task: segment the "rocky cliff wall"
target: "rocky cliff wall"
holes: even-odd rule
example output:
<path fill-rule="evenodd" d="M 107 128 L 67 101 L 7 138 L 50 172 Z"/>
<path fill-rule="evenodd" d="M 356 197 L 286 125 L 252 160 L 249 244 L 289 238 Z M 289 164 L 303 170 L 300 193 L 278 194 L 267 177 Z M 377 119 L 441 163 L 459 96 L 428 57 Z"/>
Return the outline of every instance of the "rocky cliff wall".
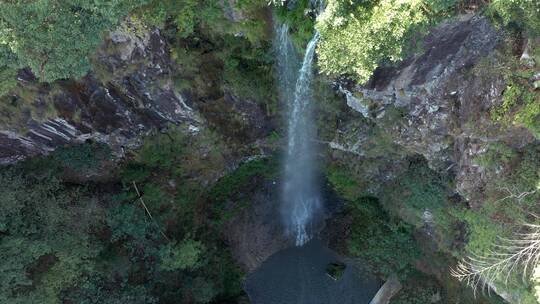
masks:
<path fill-rule="evenodd" d="M 380 125 L 391 137 L 393 142 L 409 155 L 419 154 L 427 159 L 431 168 L 455 176 L 455 190 L 474 206 L 481 203 L 483 188 L 489 179 L 482 167 L 474 163 L 473 159 L 485 152 L 490 143 L 503 142 L 517 149 L 537 141 L 529 131 L 520 127 L 504 128 L 490 118 L 490 108 L 501 105 L 503 93 L 507 85 L 501 73 L 494 72 L 484 65 L 497 65 L 497 50 L 503 42 L 503 36 L 484 18 L 471 15 L 465 15 L 437 26 L 425 38 L 422 53 L 409 58 L 396 67 L 378 69 L 368 85 L 361 86 L 342 83 L 338 84 L 350 108 L 362 114 L 369 122 Z M 368 138 L 365 134 L 353 135 L 346 132 L 335 139 L 333 145 L 352 148 L 356 154 L 363 154 Z"/>

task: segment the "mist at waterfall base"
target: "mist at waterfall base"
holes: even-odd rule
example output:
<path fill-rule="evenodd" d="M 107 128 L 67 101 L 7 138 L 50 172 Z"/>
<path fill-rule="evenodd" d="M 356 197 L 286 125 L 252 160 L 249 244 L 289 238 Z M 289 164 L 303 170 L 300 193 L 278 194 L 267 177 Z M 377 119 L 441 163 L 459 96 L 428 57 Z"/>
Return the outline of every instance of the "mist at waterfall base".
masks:
<path fill-rule="evenodd" d="M 316 176 L 315 148 L 314 141 L 315 136 L 312 110 L 313 96 L 312 82 L 313 78 L 313 65 L 315 54 L 315 50 L 319 35 L 315 34 L 311 41 L 307 44 L 305 55 L 301 63 L 288 33 L 288 25 L 280 25 L 276 30 L 278 73 L 278 82 L 280 86 L 280 96 L 282 101 L 287 104 L 287 112 L 288 134 L 287 150 L 284 163 L 284 182 L 282 192 L 281 216 L 287 233 L 294 238 L 296 246 L 302 246 L 311 239 L 321 213 L 321 197 Z"/>

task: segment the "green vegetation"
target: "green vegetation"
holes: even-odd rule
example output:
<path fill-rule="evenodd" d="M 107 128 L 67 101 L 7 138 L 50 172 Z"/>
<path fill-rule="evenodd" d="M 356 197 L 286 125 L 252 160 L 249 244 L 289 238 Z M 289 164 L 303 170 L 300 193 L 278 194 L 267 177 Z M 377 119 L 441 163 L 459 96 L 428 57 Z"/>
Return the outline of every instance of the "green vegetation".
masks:
<path fill-rule="evenodd" d="M 455 208 L 450 209 L 450 213 L 457 219 L 466 223 L 467 231 L 467 240 L 464 252 L 456 252 L 457 255 L 473 256 L 478 261 L 487 261 L 487 265 L 501 260 L 500 264 L 507 263 L 502 261 L 505 255 L 510 256 L 515 253 L 511 247 L 504 247 L 512 241 L 503 241 L 503 239 L 521 240 L 527 231 L 522 225 L 526 223 L 533 224 L 539 222 L 535 216 L 540 211 L 538 207 L 540 172 L 540 151 L 538 145 L 531 145 L 518 149 L 513 149 L 501 143 L 489 145 L 487 152 L 476 160 L 486 169 L 486 173 L 490 177 L 490 181 L 486 186 L 483 194 L 484 200 L 481 208 L 470 210 Z M 490 280 L 497 286 L 505 290 L 511 290 L 513 294 L 518 295 L 523 303 L 536 303 L 533 296 L 532 284 L 523 279 L 522 265 L 512 266 L 513 272 L 507 271 L 500 274 L 495 274 Z M 516 241 L 522 246 L 529 243 L 522 241 Z"/>
<path fill-rule="evenodd" d="M 441 288 L 434 281 L 427 278 L 417 275 L 417 276 L 421 277 L 415 280 L 411 280 L 406 282 L 407 283 L 401 291 L 391 300 L 390 304 L 415 304 L 436 303 L 440 303 L 442 297 L 441 294 Z"/>
<path fill-rule="evenodd" d="M 537 207 L 537 201 L 540 197 L 538 190 L 540 183 L 540 148 L 536 145 L 530 145 L 518 150 L 499 143 L 490 145 L 485 153 L 476 159 L 477 163 L 485 167 L 492 178 L 486 186 L 485 193 L 486 201 L 483 206 L 483 210 L 496 217 L 504 221 L 506 227 L 509 228 L 507 223 L 513 223 L 519 225 L 527 220 L 530 214 L 534 214 L 538 212 Z"/>
<path fill-rule="evenodd" d="M 277 177 L 279 167 L 277 163 L 277 158 L 263 158 L 252 160 L 242 164 L 230 174 L 218 180 L 210 190 L 208 194 L 208 199 L 213 202 L 211 209 L 212 213 L 216 215 L 216 222 L 217 226 L 228 220 L 248 204 L 246 194 L 251 193 L 257 190 L 255 187 L 260 187 L 261 183 L 259 181 L 272 179 Z M 234 204 L 231 209 L 231 203 L 236 203 Z"/>
<path fill-rule="evenodd" d="M 206 24 L 211 24 L 222 18 L 221 9 L 218 3 L 211 1 L 184 0 L 180 1 L 169 0 L 161 1 L 154 0 L 139 10 L 137 15 L 141 17 L 145 22 L 152 26 L 163 27 L 167 21 L 172 21 L 175 25 L 179 36 L 185 38 L 193 34 L 197 27 Z"/>
<path fill-rule="evenodd" d="M 187 0 L 180 3 L 176 1 L 154 1 L 139 10 L 135 15 L 150 25 L 162 27 L 165 34 L 171 45 L 171 54 L 178 67 L 175 82 L 177 89 L 194 91 L 202 95 L 213 95 L 229 92 L 239 97 L 255 101 L 267 107 L 269 113 L 276 112 L 277 96 L 274 88 L 273 61 L 269 31 L 270 26 L 267 14 L 267 2 L 260 0 L 243 0 L 221 5 L 215 1 L 201 1 Z M 237 20 L 231 20 L 235 14 L 240 14 Z"/>
<path fill-rule="evenodd" d="M 407 53 L 419 46 L 411 44 L 419 38 L 428 26 L 454 14 L 455 6 L 461 1 L 451 0 L 386 0 L 353 2 L 342 0 L 329 0 L 325 11 L 317 20 L 316 28 L 321 34 L 321 41 L 318 48 L 319 66 L 322 72 L 331 75 L 345 75 L 353 78 L 360 83 L 365 83 L 377 67 L 394 63 L 404 58 Z M 540 22 L 538 16 L 540 12 L 540 4 L 534 0 L 497 0 L 491 2 L 487 7 L 487 13 L 495 20 L 507 27 L 534 37 L 540 33 Z M 537 113 L 537 108 L 529 109 L 522 119 L 522 123 L 531 122 Z M 295 23 L 302 29 L 301 33 L 307 33 L 308 23 L 305 19 Z M 292 15 L 294 21 L 296 15 Z"/>
<path fill-rule="evenodd" d="M 58 163 L 61 167 L 65 167 L 79 171 L 86 171 L 92 169 L 97 163 L 111 159 L 111 150 L 106 144 L 94 142 L 87 142 L 87 143 L 70 147 L 62 147 L 56 150 L 55 153 L 51 156 L 53 163 Z"/>
<path fill-rule="evenodd" d="M 288 6 L 282 5 L 277 5 L 275 8 L 275 13 L 277 18 L 280 22 L 288 25 L 293 42 L 298 50 L 303 50 L 309 41 L 313 37 L 316 12 L 310 12 L 310 0 L 296 0 L 291 10 Z"/>
<path fill-rule="evenodd" d="M 142 148 L 129 154 L 119 167 L 111 169 L 112 153 L 107 146 L 94 142 L 59 148 L 52 154 L 0 170 L 0 303 L 53 303 L 233 303 L 242 299 L 241 274 L 221 236 L 224 224 L 249 205 L 251 192 L 278 175 L 275 156 L 245 161 L 229 174 L 228 147 L 216 133 L 204 128 L 195 137 L 182 127 L 170 126 L 169 131 L 145 137 Z M 83 77 L 92 67 L 90 59 L 108 30 L 112 30 L 129 15 L 135 32 L 160 27 L 175 64 L 171 69 L 176 91 L 188 92 L 203 102 L 197 104 L 212 113 L 227 113 L 226 123 L 238 118 L 227 102 L 223 108 L 209 108 L 226 99 L 226 93 L 264 105 L 271 116 L 279 111 L 274 81 L 269 7 L 266 0 L 215 1 L 211 0 L 169 0 L 103 1 L 16 0 L 0 2 L 0 124 L 22 131 L 30 120 L 42 121 L 55 115 L 53 102 L 36 103 L 44 87 L 35 83 L 16 83 L 18 69 L 29 67 L 41 82 Z M 518 149 L 499 142 L 486 146 L 487 152 L 473 160 L 490 179 L 483 189 L 484 203 L 473 207 L 449 200 L 451 181 L 430 169 L 425 161 L 414 157 L 392 177 L 371 188 L 350 170 L 334 165 L 328 166 L 326 176 L 335 191 L 347 201 L 344 216 L 352 222 L 345 236 L 347 253 L 364 261 L 372 271 L 384 276 L 397 273 L 403 281 L 417 277 L 412 265 L 426 257 L 416 233 L 428 228 L 440 254 L 460 258 L 469 253 L 487 254 L 501 236 L 511 236 L 521 223 L 534 221 L 530 214 L 539 214 L 540 187 L 540 147 L 534 143 Z M 412 51 L 427 27 L 453 14 L 457 0 L 388 0 L 366 1 L 329 0 L 327 9 L 317 20 L 308 0 L 299 0 L 289 6 L 276 6 L 273 11 L 278 21 L 288 24 L 297 49 L 303 49 L 316 28 L 322 36 L 317 52 L 320 71 L 331 76 L 349 76 L 361 84 L 366 82 L 377 67 L 394 64 Z M 509 58 L 496 67 L 507 83 L 501 105 L 491 108 L 491 118 L 503 126 L 520 125 L 540 139 L 540 93 L 530 81 L 536 70 Z M 383 161 L 404 160 L 407 152 L 396 146 L 392 126 L 402 119 L 405 110 L 387 106 L 385 116 L 369 129 L 363 150 L 365 159 L 349 166 L 375 176 L 385 173 L 379 166 Z M 511 32 L 527 38 L 540 34 L 539 2 L 532 0 L 492 0 L 485 12 Z M 321 103 L 317 114 L 322 138 L 332 140 L 341 120 L 343 102 L 327 86 L 331 80 L 318 77 L 316 93 Z M 438 287 L 430 284 L 408 288 L 395 299 L 395 303 L 428 303 L 437 297 Z M 511 276 L 509 287 L 528 296 L 532 287 Z M 110 170 L 107 183 L 85 179 L 101 170 Z M 111 72 L 95 65 L 97 78 L 104 83 L 112 79 Z M 45 101 L 53 100 L 54 93 L 64 89 L 56 81 Z M 540 58 L 535 44 L 532 57 Z"/>
<path fill-rule="evenodd" d="M 411 208 L 419 212 L 426 210 L 432 211 L 446 207 L 446 202 L 447 198 L 446 191 L 446 183 L 443 178 L 428 167 L 426 162 L 420 159 L 413 159 L 410 163 L 409 167 L 406 172 L 399 176 L 396 181 L 390 184 L 384 194 L 385 198 L 389 203 L 401 201 L 401 204 L 406 208 Z"/>
<path fill-rule="evenodd" d="M 497 21 L 503 25 L 514 30 L 523 31 L 528 35 L 534 37 L 540 34 L 540 18 L 538 18 L 540 11 L 540 3 L 535 0 L 493 0 L 488 7 L 488 13 Z"/>
<path fill-rule="evenodd" d="M 372 271 L 387 277 L 396 272 L 401 278 L 405 278 L 411 271 L 413 262 L 420 257 L 420 252 L 412 236 L 414 227 L 391 215 L 383 209 L 377 197 L 361 196 L 361 188 L 355 178 L 342 169 L 335 167 L 329 171 L 328 179 L 334 190 L 347 200 L 347 213 L 351 218 L 351 232 L 346 238 L 348 254 L 360 258 Z M 400 251 L 399 257 L 394 253 Z"/>
<path fill-rule="evenodd" d="M 218 55 L 224 63 L 223 74 L 224 85 L 237 95 L 244 98 L 248 98 L 265 104 L 269 106 L 272 113 L 277 112 L 277 96 L 274 92 L 273 61 L 270 50 L 270 44 L 267 42 L 262 43 L 259 47 L 253 45 L 246 39 L 233 38 L 233 36 L 226 36 L 223 49 Z"/>
<path fill-rule="evenodd" d="M 365 1 L 355 2 L 339 0 L 330 0 L 328 4 L 326 10 L 318 19 L 316 27 L 321 33 L 321 41 L 318 48 L 319 66 L 323 73 L 334 75 L 346 75 L 350 76 L 360 83 L 365 83 L 371 76 L 373 71 L 379 66 L 387 62 L 396 62 L 402 59 L 406 51 L 412 47 L 410 40 L 426 25 L 437 20 L 451 9 L 455 1 L 449 0 L 432 1 L 412 0 L 403 1 L 393 0 Z"/>
<path fill-rule="evenodd" d="M 179 244 L 177 243 L 170 243 L 162 247 L 159 253 L 161 261 L 160 267 L 164 270 L 169 271 L 182 270 L 186 269 L 195 270 L 199 265 L 201 257 L 204 253 L 204 248 L 202 243 L 189 239 Z"/>
<path fill-rule="evenodd" d="M 11 68 L 7 67 L 1 67 L 0 65 L 0 96 L 2 96 L 6 94 L 13 89 L 16 85 L 17 84 L 16 79 L 17 73 L 16 69 Z"/>
<path fill-rule="evenodd" d="M 507 85 L 503 93 L 502 104 L 492 107 L 490 112 L 492 120 L 499 122 L 504 126 L 517 125 L 528 129 L 536 138 L 540 138 L 540 92 L 532 81 L 533 77 L 537 72 L 534 66 L 527 62 L 519 62 L 511 48 L 503 48 L 495 62 L 486 62 L 478 67 L 485 72 L 498 74 L 503 76 Z M 511 20 L 506 26 L 510 42 L 516 44 L 522 43 L 523 31 L 534 36 L 540 34 L 540 23 L 538 16 L 540 5 L 537 1 L 520 0 L 512 1 L 492 1 L 488 11 L 494 15 L 495 20 Z M 530 39 L 528 45 L 530 59 L 538 65 L 540 58 L 540 46 L 535 39 Z"/>
<path fill-rule="evenodd" d="M 509 81 L 509 83 L 503 95 L 503 103 L 498 107 L 493 108 L 491 112 L 492 119 L 508 124 L 513 124 L 525 127 L 530 130 L 532 134 L 538 138 L 540 138 L 540 93 L 533 88 L 528 82 L 528 80 L 514 75 Z"/>
<path fill-rule="evenodd" d="M 82 174 L 110 158 L 109 150 L 102 145 L 90 143 L 81 146 L 65 147 L 47 157 L 34 159 L 0 171 L 0 178 L 3 195 L 0 206 L 0 277 L 0 302 L 5 303 L 142 303 L 219 303 L 233 300 L 242 296 L 241 281 L 242 274 L 233 262 L 227 248 L 222 242 L 209 217 L 221 217 L 226 215 L 206 212 L 215 201 L 205 194 L 203 181 L 198 179 L 215 173 L 211 170 L 223 170 L 221 154 L 201 156 L 199 151 L 206 150 L 208 146 L 219 147 L 219 139 L 210 133 L 196 139 L 173 127 L 169 133 L 149 137 L 142 148 L 118 172 L 119 179 L 108 187 L 90 183 L 80 185 L 64 182 L 63 168 L 71 168 Z M 254 163 L 234 173 L 241 181 L 227 182 L 242 190 L 242 183 L 251 183 L 249 171 L 264 172 Z M 138 197 L 134 185 L 138 187 L 142 197 Z M 198 171 L 196 179 L 190 176 Z M 232 180 L 226 175 L 222 180 Z"/>
<path fill-rule="evenodd" d="M 475 163 L 485 168 L 494 169 L 501 165 L 505 165 L 512 161 L 516 156 L 516 151 L 504 144 L 498 142 L 490 144 L 488 150 L 483 154 L 475 158 Z"/>
<path fill-rule="evenodd" d="M 103 248 L 96 236 L 88 233 L 99 223 L 100 209 L 95 200 L 84 189 L 72 189 L 62 184 L 58 178 L 46 172 L 39 172 L 38 176 L 26 176 L 17 168 L 3 169 L 0 175 L 4 195 L 0 207 L 0 228 L 2 235 L 0 255 L 2 259 L 0 266 L 0 272 L 3 279 L 0 284 L 0 302 L 7 303 L 59 303 L 61 291 L 78 283 L 83 276 L 95 270 L 95 265 L 89 261 L 97 257 Z"/>
<path fill-rule="evenodd" d="M 348 250 L 351 255 L 358 257 L 370 267 L 372 271 L 379 273 L 387 277 L 396 272 L 400 278 L 405 278 L 412 269 L 412 263 L 421 256 L 417 245 L 412 236 L 413 227 L 396 218 L 392 218 L 386 212 L 382 211 L 377 199 L 369 197 L 362 197 L 351 203 L 350 208 L 353 224 L 351 234 L 348 243 Z M 400 252 L 398 257 L 395 252 Z"/>
<path fill-rule="evenodd" d="M 42 81 L 53 81 L 57 79 L 78 78 L 85 75 L 90 68 L 89 56 L 93 53 L 101 41 L 104 31 L 111 29 L 133 9 L 145 3 L 145 0 L 129 1 L 81 1 L 36 0 L 32 1 L 5 1 L 0 4 L 0 65 L 1 69 L 12 68 L 30 67 L 36 76 Z"/>

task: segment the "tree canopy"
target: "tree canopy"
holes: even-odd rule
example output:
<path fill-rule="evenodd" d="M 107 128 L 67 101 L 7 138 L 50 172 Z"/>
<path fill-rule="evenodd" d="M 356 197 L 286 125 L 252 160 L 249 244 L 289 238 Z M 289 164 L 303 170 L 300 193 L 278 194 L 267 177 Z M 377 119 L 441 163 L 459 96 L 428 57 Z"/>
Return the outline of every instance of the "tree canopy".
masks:
<path fill-rule="evenodd" d="M 78 78 L 85 75 L 90 68 L 89 57 L 96 48 L 100 42 L 104 31 L 114 26 L 133 9 L 149 1 L 147 0 L 116 0 L 112 1 L 104 0 L 87 1 L 81 0 L 35 0 L 31 1 L 18 0 L 14 1 L 4 1 L 0 3 L 0 66 L 14 68 L 29 67 L 41 81 L 53 81 L 57 79 Z"/>
<path fill-rule="evenodd" d="M 410 39 L 422 26 L 427 24 L 454 4 L 455 0 L 389 0 L 352 2 L 344 0 L 330 0 L 325 11 L 318 19 L 316 27 L 321 32 L 321 41 L 318 48 L 319 65 L 323 73 L 334 75 L 347 74 L 361 83 L 367 81 L 375 69 L 384 61 L 395 62 L 401 60 L 409 44 Z"/>

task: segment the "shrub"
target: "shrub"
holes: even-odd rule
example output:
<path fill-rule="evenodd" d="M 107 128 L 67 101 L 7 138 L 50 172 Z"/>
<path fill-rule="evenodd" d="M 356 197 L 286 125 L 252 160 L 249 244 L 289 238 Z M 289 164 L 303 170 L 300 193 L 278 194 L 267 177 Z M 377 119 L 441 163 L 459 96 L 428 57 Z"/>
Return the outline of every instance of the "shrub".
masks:
<path fill-rule="evenodd" d="M 449 14 L 456 1 L 452 0 L 437 0 L 433 1 L 411 0 L 390 0 L 364 1 L 330 0 L 323 14 L 318 18 L 316 26 L 321 35 L 321 40 L 318 47 L 319 65 L 322 72 L 332 75 L 346 75 L 350 76 L 360 83 L 365 83 L 371 76 L 373 71 L 382 64 L 394 63 L 402 59 L 408 50 L 412 49 L 411 38 L 419 35 L 427 24 L 435 22 Z"/>
<path fill-rule="evenodd" d="M 503 94 L 503 101 L 501 105 L 491 109 L 491 118 L 496 121 L 499 121 L 506 124 L 513 124 L 525 127 L 530 130 L 535 137 L 540 138 L 540 94 L 531 87 L 527 82 L 527 80 L 521 78 L 516 75 L 509 75 L 510 79 L 509 83 Z"/>
<path fill-rule="evenodd" d="M 0 64 L 0 96 L 6 95 L 10 91 L 15 87 L 17 83 L 16 78 L 17 74 L 17 70 L 7 67 L 2 67 Z"/>
<path fill-rule="evenodd" d="M 285 5 L 276 5 L 275 9 L 275 13 L 279 21 L 288 25 L 289 27 L 293 42 L 298 50 L 303 50 L 312 38 L 314 33 L 314 14 L 309 15 L 310 4 L 311 0 L 297 0 L 292 9 Z"/>
<path fill-rule="evenodd" d="M 350 238 L 347 241 L 349 253 L 354 256 L 359 257 L 364 262 L 375 272 L 381 273 L 386 276 L 396 272 L 402 278 L 406 277 L 412 268 L 412 263 L 420 256 L 420 252 L 412 236 L 413 227 L 402 222 L 389 217 L 379 204 L 377 199 L 369 197 L 363 197 L 349 203 L 349 210 L 353 219 Z M 401 253 L 398 255 L 394 254 L 397 252 Z"/>
<path fill-rule="evenodd" d="M 409 168 L 402 174 L 397 177 L 390 185 L 386 186 L 383 196 L 383 204 L 393 206 L 393 208 L 402 208 L 406 210 L 411 210 L 419 217 L 425 210 L 429 210 L 433 213 L 446 207 L 447 201 L 447 195 L 446 191 L 447 181 L 441 176 L 429 168 L 425 160 L 421 159 L 413 159 L 410 163 Z"/>
<path fill-rule="evenodd" d="M 478 156 L 474 159 L 475 163 L 486 168 L 491 169 L 495 169 L 501 165 L 507 164 L 511 161 L 517 156 L 517 152 L 513 149 L 504 144 L 499 142 L 496 142 L 489 145 L 487 150 L 483 155 Z"/>
<path fill-rule="evenodd" d="M 218 226 L 225 221 L 231 218 L 237 212 L 249 204 L 246 200 L 246 193 L 251 193 L 254 187 L 258 186 L 257 180 L 268 179 L 276 176 L 278 167 L 275 158 L 262 158 L 249 161 L 240 165 L 236 170 L 226 175 L 216 182 L 207 194 L 207 198 L 211 205 L 212 218 Z M 231 200 L 235 200 L 236 205 L 232 207 L 229 204 Z"/>
<path fill-rule="evenodd" d="M 422 8 L 422 1 L 406 1 L 384 0 L 373 2 L 362 2 L 357 7 L 352 7 L 348 1 L 333 0 L 329 2 L 325 12 L 319 17 L 316 27 L 321 33 L 321 40 L 318 47 L 319 65 L 322 72 L 333 75 L 347 74 L 353 77 L 360 83 L 365 83 L 382 61 L 387 60 L 394 63 L 402 58 L 406 43 L 418 26 L 427 22 L 427 17 Z"/>
<path fill-rule="evenodd" d="M 327 168 L 327 178 L 334 190 L 347 200 L 354 201 L 360 197 L 364 192 L 360 184 L 356 178 L 346 170 L 340 167 L 332 166 Z"/>
<path fill-rule="evenodd" d="M 131 1 L 127 0 L 115 1 L 100 0 L 91 2 L 74 0 L 68 1 L 48 0 L 26 1 L 4 1 L 0 3 L 0 47 L 5 51 L 0 51 L 0 66 L 11 66 L 15 64 L 19 67 L 29 67 L 41 81 L 53 81 L 57 79 L 78 78 L 86 74 L 90 67 L 89 57 L 101 41 L 103 32 L 112 28 L 133 9 L 145 3 L 146 0 Z"/>
<path fill-rule="evenodd" d="M 533 37 L 540 34 L 540 18 L 537 17 L 540 15 L 540 3 L 536 0 L 493 0 L 488 8 L 488 12 L 494 19 L 502 24 L 502 25 L 522 31 L 524 31 L 529 35 Z"/>
<path fill-rule="evenodd" d="M 79 171 L 95 168 L 98 163 L 104 161 L 111 159 L 111 150 L 108 145 L 102 143 L 92 142 L 88 142 L 83 144 L 72 146 L 62 147 L 56 150 L 51 156 L 52 160 L 64 167 L 67 167 Z"/>
<path fill-rule="evenodd" d="M 199 266 L 201 257 L 204 252 L 204 246 L 200 242 L 190 239 L 188 239 L 181 242 L 182 243 L 173 242 L 161 247 L 159 253 L 160 259 L 161 261 L 160 268 L 167 271 L 184 270 L 188 269 L 191 270 L 195 270 Z"/>

